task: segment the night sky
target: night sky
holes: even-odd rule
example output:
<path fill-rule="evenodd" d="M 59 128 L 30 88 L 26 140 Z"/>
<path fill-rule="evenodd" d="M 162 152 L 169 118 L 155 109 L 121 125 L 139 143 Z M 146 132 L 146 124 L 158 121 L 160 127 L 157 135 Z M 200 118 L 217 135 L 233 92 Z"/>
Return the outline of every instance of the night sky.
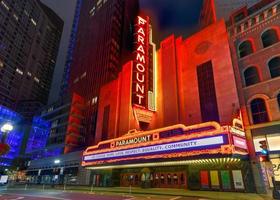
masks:
<path fill-rule="evenodd" d="M 153 40 L 158 46 L 160 41 L 171 34 L 187 36 L 193 33 L 197 30 L 198 24 L 198 20 L 202 4 L 202 0 L 140 0 L 140 8 L 151 17 L 152 21 L 153 31 Z M 59 53 L 57 60 L 56 68 L 54 74 L 54 78 L 50 95 L 49 102 L 50 103 L 56 100 L 58 96 L 63 73 L 64 65 L 67 52 L 68 43 L 70 34 L 73 17 L 74 13 L 75 5 L 76 0 L 40 0 L 55 11 L 64 21 L 64 31 L 62 37 Z"/>

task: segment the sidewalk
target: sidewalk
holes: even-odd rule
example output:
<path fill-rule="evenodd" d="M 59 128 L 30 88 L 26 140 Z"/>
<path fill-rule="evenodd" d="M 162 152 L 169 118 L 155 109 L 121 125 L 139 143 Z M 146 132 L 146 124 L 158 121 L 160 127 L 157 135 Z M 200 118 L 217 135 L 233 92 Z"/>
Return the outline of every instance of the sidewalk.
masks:
<path fill-rule="evenodd" d="M 132 187 L 131 190 L 131 194 L 142 194 L 157 195 L 176 196 L 197 197 L 206 198 L 214 200 L 272 200 L 271 196 L 267 195 L 261 195 L 253 193 L 249 193 L 227 192 L 205 191 L 194 191 L 182 189 L 159 188 L 151 188 L 147 189 Z M 120 193 L 124 194 L 130 193 L 130 187 L 95 187 L 91 190 L 96 193 Z M 70 186 L 66 185 L 66 191 L 85 192 L 90 192 L 92 187 L 84 186 Z M 40 185 L 34 185 L 28 186 L 29 190 L 30 188 L 39 189 L 43 187 Z M 64 186 L 55 186 L 55 190 L 64 190 Z M 49 186 L 45 186 L 45 189 L 54 189 Z M 13 186 L 10 188 L 21 188 L 23 187 Z"/>

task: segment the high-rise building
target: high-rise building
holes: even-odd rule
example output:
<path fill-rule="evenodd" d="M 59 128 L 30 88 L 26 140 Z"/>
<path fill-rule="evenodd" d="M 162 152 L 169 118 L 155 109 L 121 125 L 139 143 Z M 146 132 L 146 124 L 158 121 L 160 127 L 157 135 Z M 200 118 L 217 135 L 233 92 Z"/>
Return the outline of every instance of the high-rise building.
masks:
<path fill-rule="evenodd" d="M 255 6 L 241 8 L 233 13 L 228 20 L 228 29 L 233 63 L 236 79 L 241 109 L 247 137 L 248 141 L 256 185 L 258 192 L 263 192 L 273 186 L 272 178 L 270 173 L 262 173 L 268 170 L 274 170 L 274 176 L 275 184 L 280 185 L 280 179 L 278 166 L 280 161 L 278 152 L 280 151 L 279 143 L 280 139 L 280 60 L 279 51 L 280 53 L 280 2 L 267 0 L 254 5 Z M 265 143 L 267 147 L 267 152 L 273 165 L 268 162 L 262 162 L 264 154 L 262 152 L 261 143 Z M 244 16 L 237 21 L 233 20 L 236 16 Z"/>
<path fill-rule="evenodd" d="M 132 58 L 133 44 L 133 26 L 135 17 L 138 13 L 138 0 L 84 0 L 82 4 L 75 48 L 73 55 L 73 61 L 70 68 L 70 76 L 69 83 L 70 93 L 76 93 L 84 98 L 87 105 L 85 121 L 86 127 L 87 141 L 90 145 L 93 142 L 97 115 L 97 104 L 99 96 L 100 87 L 104 84 L 116 78 L 121 69 L 123 63 Z"/>
<path fill-rule="evenodd" d="M 69 91 L 68 92 L 70 73 L 70 69 L 73 59 L 73 52 L 75 48 L 77 36 L 78 27 L 80 15 L 81 10 L 82 0 L 77 0 L 76 3 L 75 11 L 73 21 L 72 26 L 69 43 L 67 53 L 66 59 L 65 63 L 63 76 L 60 88 L 60 95 L 61 97 L 66 95 Z"/>
<path fill-rule="evenodd" d="M 200 16 L 200 25 L 202 28 L 215 22 L 221 19 L 228 19 L 231 13 L 235 10 L 240 8 L 241 7 L 246 6 L 250 6 L 262 0 L 203 0 L 203 4 Z"/>
<path fill-rule="evenodd" d="M 39 1 L 34 0 L 28 1 L 15 1 L 1 0 L 0 3 L 0 104 L 19 111 L 21 113 L 30 117 L 39 106 L 47 103 L 50 88 L 58 50 L 61 35 L 63 27 L 63 22 L 58 15 Z M 25 110 L 32 108 L 32 110 Z"/>

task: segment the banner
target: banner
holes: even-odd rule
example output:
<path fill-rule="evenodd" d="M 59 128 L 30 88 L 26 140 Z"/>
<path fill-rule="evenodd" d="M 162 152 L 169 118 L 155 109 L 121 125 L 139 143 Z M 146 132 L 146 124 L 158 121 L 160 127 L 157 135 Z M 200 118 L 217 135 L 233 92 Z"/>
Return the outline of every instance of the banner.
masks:
<path fill-rule="evenodd" d="M 233 170 L 232 172 L 234 184 L 235 189 L 240 189 L 244 190 L 245 189 L 242 175 L 241 170 Z"/>

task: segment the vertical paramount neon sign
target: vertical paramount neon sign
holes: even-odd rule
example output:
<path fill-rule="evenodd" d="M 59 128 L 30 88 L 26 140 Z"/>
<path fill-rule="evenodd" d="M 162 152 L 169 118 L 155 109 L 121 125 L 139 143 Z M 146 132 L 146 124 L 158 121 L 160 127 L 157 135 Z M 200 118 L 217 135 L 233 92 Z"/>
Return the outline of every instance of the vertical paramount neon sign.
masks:
<path fill-rule="evenodd" d="M 133 69 L 133 81 L 132 96 L 133 94 L 132 100 L 132 104 L 146 108 L 147 108 L 148 90 L 148 78 L 149 56 L 149 17 L 147 17 L 137 16 L 135 26 L 135 32 L 134 36 L 135 44 L 135 57 Z"/>

